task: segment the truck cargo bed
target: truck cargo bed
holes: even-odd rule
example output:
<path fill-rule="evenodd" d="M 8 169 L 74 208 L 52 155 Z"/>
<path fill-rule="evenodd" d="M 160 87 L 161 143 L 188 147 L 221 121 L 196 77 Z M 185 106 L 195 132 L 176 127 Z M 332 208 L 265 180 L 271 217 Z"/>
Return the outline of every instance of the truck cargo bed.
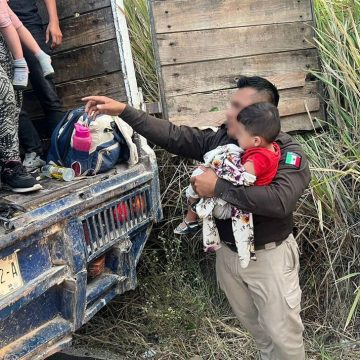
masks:
<path fill-rule="evenodd" d="M 40 181 L 41 185 L 43 186 L 43 190 L 26 194 L 19 194 L 2 189 L 0 191 L 0 197 L 1 201 L 4 201 L 24 207 L 27 210 L 31 210 L 39 206 L 43 206 L 56 199 L 59 199 L 71 193 L 85 191 L 90 187 L 118 174 L 124 174 L 129 171 L 129 166 L 125 164 L 121 164 L 114 169 L 106 173 L 90 177 L 84 177 L 70 182 L 66 182 L 47 178 Z"/>
<path fill-rule="evenodd" d="M 41 181 L 44 190 L 28 194 L 17 194 L 1 190 L 0 197 L 0 202 L 12 204 L 25 208 L 23 212 L 19 211 L 6 221 L 0 222 L 0 249 L 16 241 L 16 239 L 27 237 L 32 233 L 43 229 L 81 213 L 87 209 L 96 209 L 99 205 L 147 183 L 155 187 L 151 193 L 158 194 L 159 190 L 156 179 L 158 170 L 151 156 L 146 155 L 140 157 L 140 162 L 132 167 L 121 163 L 109 172 L 92 177 L 87 177 L 70 182 L 66 182 L 50 179 L 45 179 Z M 152 203 L 156 208 L 159 203 L 159 199 L 152 199 Z"/>

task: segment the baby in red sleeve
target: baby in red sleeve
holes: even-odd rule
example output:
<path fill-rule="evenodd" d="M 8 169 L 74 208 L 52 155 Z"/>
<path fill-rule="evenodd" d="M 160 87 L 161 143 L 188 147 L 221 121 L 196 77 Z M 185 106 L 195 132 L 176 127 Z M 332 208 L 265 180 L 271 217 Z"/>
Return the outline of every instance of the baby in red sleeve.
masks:
<path fill-rule="evenodd" d="M 279 145 L 275 141 L 281 129 L 279 113 L 276 107 L 268 103 L 259 103 L 250 106 L 241 111 L 238 116 L 236 138 L 239 146 L 232 144 L 220 146 L 204 155 L 205 166 L 213 169 L 219 177 L 239 186 L 243 185 L 248 186 L 253 185 L 260 186 L 269 185 L 272 181 L 276 174 L 281 156 Z M 220 199 L 200 199 L 191 186 L 186 190 L 189 207 L 185 219 L 175 230 L 175 234 L 187 234 L 199 229 L 198 217 L 203 218 L 204 234 L 204 247 L 206 251 L 217 250 L 220 246 L 220 240 L 212 217 L 224 219 L 233 218 L 233 230 L 238 249 L 240 260 L 245 260 L 241 263 L 246 267 L 250 258 L 255 259 L 253 248 L 253 232 L 252 215 L 234 207 Z M 196 176 L 204 172 L 197 167 L 192 176 Z M 251 256 L 246 256 L 249 251 Z"/>

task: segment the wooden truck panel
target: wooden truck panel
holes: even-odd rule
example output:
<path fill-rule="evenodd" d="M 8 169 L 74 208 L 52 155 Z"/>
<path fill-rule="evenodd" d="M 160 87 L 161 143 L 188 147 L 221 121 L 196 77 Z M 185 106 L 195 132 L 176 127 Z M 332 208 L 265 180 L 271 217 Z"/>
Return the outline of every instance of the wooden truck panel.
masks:
<path fill-rule="evenodd" d="M 321 116 L 321 103 L 319 99 L 319 86 L 308 73 L 319 66 L 314 41 L 312 5 L 310 0 L 276 0 L 272 1 L 228 0 L 150 0 L 150 4 L 159 75 L 161 79 L 162 107 L 165 117 L 174 123 L 195 126 L 209 126 L 220 125 L 225 121 L 224 110 L 239 77 L 243 75 L 259 75 L 267 78 L 279 88 L 281 96 L 280 110 L 283 131 L 311 130 L 315 124 L 313 120 L 316 116 Z"/>

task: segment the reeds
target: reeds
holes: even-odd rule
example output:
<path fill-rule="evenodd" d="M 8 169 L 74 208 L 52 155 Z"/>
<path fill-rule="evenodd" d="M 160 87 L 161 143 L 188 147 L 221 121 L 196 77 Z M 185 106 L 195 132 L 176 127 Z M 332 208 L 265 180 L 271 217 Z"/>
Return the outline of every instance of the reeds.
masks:
<path fill-rule="evenodd" d="M 309 272 L 314 274 L 312 286 L 316 286 L 317 301 L 323 314 L 323 320 L 338 328 L 342 327 L 353 333 L 355 337 L 359 336 L 360 330 L 359 318 L 356 314 L 359 297 L 359 276 L 350 276 L 359 272 L 360 258 L 360 183 L 360 18 L 360 2 L 356 0 L 335 1 L 323 0 L 314 1 L 317 28 L 315 40 L 318 48 L 321 61 L 321 71 L 314 73 L 323 84 L 328 118 L 321 121 L 323 128 L 315 134 L 298 137 L 312 165 L 312 181 L 310 190 L 299 211 L 303 215 L 299 216 L 303 238 L 307 238 L 310 245 L 306 254 L 314 253 L 306 258 Z M 314 296 L 313 292 L 308 288 L 308 296 Z M 308 277 L 309 273 L 305 270 L 303 276 Z"/>
<path fill-rule="evenodd" d="M 360 268 L 359 248 L 360 228 L 360 188 L 359 183 L 360 165 L 360 84 L 360 4 L 358 0 L 314 0 L 314 8 L 317 22 L 316 39 L 322 66 L 321 72 L 315 74 L 324 86 L 328 118 L 320 120 L 322 128 L 315 133 L 298 136 L 310 161 L 313 175 L 310 188 L 301 200 L 296 213 L 298 236 L 302 251 L 301 280 L 303 291 L 303 314 L 306 330 L 306 345 L 309 359 L 348 360 L 360 359 L 359 339 L 360 327 L 358 312 Z M 160 150 L 156 150 L 159 164 L 165 220 L 154 232 L 141 259 L 138 289 L 119 298 L 92 320 L 78 337 L 77 343 L 109 349 L 127 359 L 139 359 L 155 353 L 154 359 L 256 359 L 257 354 L 252 340 L 235 319 L 224 296 L 216 287 L 213 257 L 204 256 L 201 250 L 201 238 L 196 236 L 180 240 L 171 233 L 181 219 L 186 206 L 181 195 L 188 183 L 191 164 Z M 156 101 L 159 96 L 145 0 L 126 0 L 126 6 L 138 78 L 148 101 Z"/>

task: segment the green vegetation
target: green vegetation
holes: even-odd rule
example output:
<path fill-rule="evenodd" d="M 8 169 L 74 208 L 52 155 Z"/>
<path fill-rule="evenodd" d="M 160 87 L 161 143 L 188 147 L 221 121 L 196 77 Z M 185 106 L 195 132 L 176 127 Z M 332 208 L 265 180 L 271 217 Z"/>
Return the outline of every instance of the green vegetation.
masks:
<path fill-rule="evenodd" d="M 317 25 L 317 41 L 323 69 L 315 74 L 324 85 L 328 119 L 321 121 L 322 129 L 314 133 L 296 137 L 302 143 L 311 162 L 313 177 L 311 186 L 300 202 L 296 214 L 300 246 L 302 251 L 301 278 L 303 293 L 303 314 L 306 330 L 305 337 L 309 359 L 343 360 L 360 358 L 359 340 L 360 325 L 358 312 L 360 268 L 360 203 L 359 199 L 360 151 L 360 5 L 358 0 L 314 0 Z M 218 290 L 215 278 L 214 257 L 202 254 L 200 235 L 181 241 L 171 233 L 182 217 L 185 205 L 181 195 L 188 183 L 190 163 L 157 150 L 161 179 L 165 221 L 156 228 L 142 258 L 139 268 L 139 286 L 137 290 L 120 297 L 91 321 L 79 335 L 77 343 L 110 349 L 130 359 L 139 359 L 150 350 L 156 352 L 156 359 L 257 359 L 257 354 L 252 339 L 241 327 L 231 311 L 223 294 Z M 151 101 L 159 98 L 145 0 L 127 0 L 127 10 L 139 83 L 143 86 L 146 100 Z"/>
<path fill-rule="evenodd" d="M 307 279 L 305 293 L 312 298 L 315 293 L 323 313 L 322 321 L 338 328 L 345 328 L 350 332 L 355 331 L 359 335 L 359 317 L 355 318 L 360 295 L 359 280 L 360 248 L 359 242 L 360 230 L 360 187 L 359 183 L 360 171 L 360 2 L 356 0 L 340 1 L 315 0 L 315 12 L 317 24 L 316 39 L 322 65 L 321 71 L 315 74 L 324 85 L 328 119 L 322 122 L 324 128 L 315 135 L 298 137 L 311 161 L 313 178 L 310 191 L 299 210 L 303 215 L 299 221 L 304 227 L 303 237 L 314 254 L 307 256 L 304 275 Z"/>
<path fill-rule="evenodd" d="M 154 55 L 150 27 L 150 18 L 147 6 L 147 1 L 143 0 L 125 1 L 125 9 L 129 30 L 135 67 L 137 75 L 138 86 L 143 89 L 144 98 L 146 102 L 157 102 L 159 99 L 158 82 L 156 72 Z"/>

